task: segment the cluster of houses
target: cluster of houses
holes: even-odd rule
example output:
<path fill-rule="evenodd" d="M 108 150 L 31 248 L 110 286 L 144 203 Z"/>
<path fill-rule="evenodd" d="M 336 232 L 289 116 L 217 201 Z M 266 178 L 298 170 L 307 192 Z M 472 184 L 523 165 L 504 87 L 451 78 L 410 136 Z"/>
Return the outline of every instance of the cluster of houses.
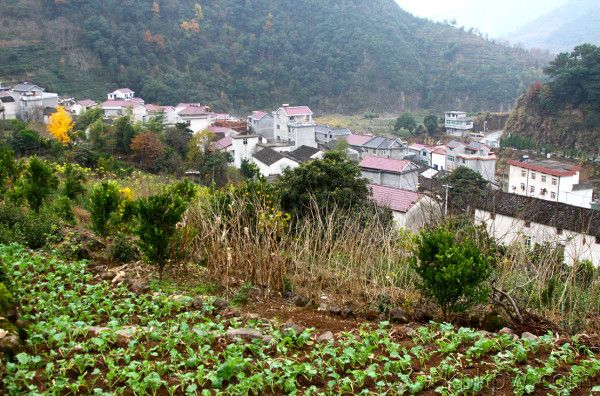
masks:
<path fill-rule="evenodd" d="M 566 262 L 571 264 L 585 258 L 600 267 L 600 211 L 592 209 L 593 193 L 591 185 L 580 182 L 580 167 L 553 160 L 530 161 L 526 158 L 508 161 L 508 175 L 503 191 L 496 177 L 497 157 L 493 149 L 498 145 L 483 139 L 473 139 L 473 121 L 465 112 L 453 111 L 445 113 L 445 128 L 452 140 L 434 145 L 419 143 L 408 144 L 403 139 L 354 133 L 348 129 L 317 124 L 309 107 L 284 105 L 273 111 L 254 111 L 243 121 L 229 114 L 213 112 L 208 106 L 197 103 L 181 103 L 175 106 L 162 106 L 147 104 L 130 89 L 122 88 L 109 93 L 105 101 L 62 99 L 34 84 L 22 83 L 9 88 L 0 86 L 0 119 L 17 118 L 42 121 L 60 105 L 76 116 L 93 107 L 101 108 L 107 119 L 128 115 L 135 121 L 144 122 L 159 116 L 165 125 L 185 124 L 193 133 L 208 131 L 214 135 L 212 148 L 230 153 L 235 167 L 240 168 L 245 160 L 254 163 L 264 177 L 273 178 L 282 174 L 285 169 L 298 167 L 302 163 L 323 157 L 325 150 L 342 149 L 359 164 L 363 177 L 369 180 L 373 200 L 379 205 L 391 209 L 397 227 L 417 230 L 443 213 L 444 195 L 426 186 L 435 184 L 444 175 L 463 165 L 476 172 L 496 187 L 487 199 L 473 203 L 473 212 L 476 220 L 487 227 L 491 235 L 506 244 L 519 243 L 526 247 L 537 244 L 552 243 L 563 248 Z"/>

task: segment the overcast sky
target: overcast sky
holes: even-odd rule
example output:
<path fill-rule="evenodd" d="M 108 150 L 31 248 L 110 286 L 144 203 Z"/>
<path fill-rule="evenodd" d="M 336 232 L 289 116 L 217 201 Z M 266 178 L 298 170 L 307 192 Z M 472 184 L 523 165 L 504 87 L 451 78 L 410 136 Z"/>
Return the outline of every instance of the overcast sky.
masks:
<path fill-rule="evenodd" d="M 459 26 L 474 27 L 485 33 L 487 33 L 492 37 L 502 37 L 514 31 L 519 27 L 532 20 L 549 12 L 568 1 L 566 0 L 396 0 L 401 7 L 415 15 L 439 21 L 456 19 Z"/>

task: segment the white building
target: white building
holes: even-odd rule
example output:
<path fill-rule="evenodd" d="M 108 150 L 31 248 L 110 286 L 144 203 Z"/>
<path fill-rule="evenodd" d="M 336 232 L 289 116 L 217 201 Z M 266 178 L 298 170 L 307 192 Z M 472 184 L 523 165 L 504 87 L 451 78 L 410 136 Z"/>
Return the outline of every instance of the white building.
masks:
<path fill-rule="evenodd" d="M 580 166 L 569 164 L 553 160 L 524 161 L 508 160 L 509 167 L 508 192 L 515 194 L 553 201 L 586 208 L 591 208 L 593 197 L 592 185 L 580 183 Z"/>
<path fill-rule="evenodd" d="M 402 160 L 372 157 L 367 157 L 360 162 L 359 166 L 361 170 L 362 177 L 368 179 L 371 184 L 381 185 L 405 190 L 418 191 L 418 179 L 420 168 L 408 160 Z"/>
<path fill-rule="evenodd" d="M 257 152 L 257 147 L 263 140 L 260 135 L 230 135 L 231 143 L 231 147 L 230 151 L 233 157 L 234 162 L 234 166 L 239 169 L 241 166 L 243 160 L 251 160 L 253 155 Z"/>
<path fill-rule="evenodd" d="M 30 83 L 25 82 L 16 85 L 9 91 L 16 103 L 17 111 L 17 117 L 26 121 L 32 120 L 43 121 L 44 117 L 44 111 L 47 109 L 56 109 L 58 106 L 58 93 L 53 93 L 45 92 L 45 89 Z"/>
<path fill-rule="evenodd" d="M 80 100 L 71 105 L 70 110 L 72 114 L 77 116 L 91 108 L 96 107 L 98 104 L 94 101 L 90 99 L 83 99 L 85 100 Z"/>
<path fill-rule="evenodd" d="M 375 136 L 370 139 L 361 145 L 360 148 L 364 158 L 371 156 L 401 160 L 409 153 L 407 141 L 406 142 L 399 138 L 395 139 L 379 136 Z"/>
<path fill-rule="evenodd" d="M 115 118 L 125 115 L 129 115 L 135 122 L 142 122 L 146 120 L 148 113 L 143 99 L 134 96 L 134 92 L 128 88 L 121 88 L 119 89 L 107 94 L 107 100 L 100 105 L 103 111 L 105 118 Z"/>
<path fill-rule="evenodd" d="M 18 109 L 17 104 L 14 98 L 10 94 L 10 92 L 0 90 L 0 120 L 8 120 L 17 118 L 17 113 Z"/>
<path fill-rule="evenodd" d="M 212 125 L 213 121 L 211 117 L 212 113 L 210 107 L 197 103 L 181 103 L 176 106 L 175 110 L 181 122 L 186 124 L 191 131 L 195 133 L 205 130 Z"/>
<path fill-rule="evenodd" d="M 390 209 L 392 213 L 395 227 L 398 229 L 405 228 L 415 232 L 424 227 L 435 216 L 440 213 L 440 208 L 434 201 L 423 195 L 417 192 L 373 184 L 369 186 L 371 191 L 371 198 L 378 206 Z"/>
<path fill-rule="evenodd" d="M 315 138 L 316 126 L 313 120 L 313 113 L 308 106 L 304 106 L 292 107 L 286 104 L 273 113 L 274 123 L 274 139 L 293 142 L 293 150 L 304 145 L 312 147 L 317 147 L 316 136 Z"/>
<path fill-rule="evenodd" d="M 445 113 L 445 126 L 447 135 L 455 136 L 460 137 L 465 137 L 468 135 L 469 131 L 473 129 L 473 119 L 467 116 L 467 112 L 455 111 L 450 111 Z"/>
<path fill-rule="evenodd" d="M 437 170 L 446 170 L 446 147 L 441 145 L 439 146 L 433 146 L 419 143 L 415 143 L 408 146 L 408 151 L 413 155 L 412 160 L 423 164 Z"/>
<path fill-rule="evenodd" d="M 107 94 L 108 100 L 126 100 L 133 99 L 134 97 L 135 92 L 128 88 L 121 88 Z"/>
<path fill-rule="evenodd" d="M 258 134 L 262 136 L 267 139 L 274 139 L 274 134 L 273 129 L 274 123 L 273 116 L 265 112 L 261 111 L 253 111 L 252 115 L 248 116 L 248 131 L 251 133 Z"/>
<path fill-rule="evenodd" d="M 446 146 L 446 169 L 450 172 L 461 166 L 466 167 L 480 174 L 486 181 L 495 182 L 496 164 L 497 158 L 491 148 L 479 142 L 474 141 L 468 144 L 456 141 L 451 141 Z"/>
<path fill-rule="evenodd" d="M 344 139 L 351 135 L 351 131 L 347 128 L 333 128 L 326 125 L 317 125 L 316 128 L 315 134 L 317 142 L 321 144 L 325 144 L 333 140 Z"/>
<path fill-rule="evenodd" d="M 590 260 L 596 267 L 600 266 L 600 212 L 594 210 L 512 194 L 498 192 L 476 205 L 475 220 L 480 223 L 485 224 L 491 236 L 505 245 L 511 245 L 528 249 L 532 248 L 536 245 L 549 244 L 564 250 L 565 263 L 571 265 L 579 261 Z"/>
<path fill-rule="evenodd" d="M 292 169 L 298 167 L 300 164 L 296 161 L 275 150 L 265 147 L 255 153 L 252 157 L 253 162 L 257 165 L 262 175 L 266 177 L 277 176 L 282 175 L 284 170 L 288 168 Z"/>

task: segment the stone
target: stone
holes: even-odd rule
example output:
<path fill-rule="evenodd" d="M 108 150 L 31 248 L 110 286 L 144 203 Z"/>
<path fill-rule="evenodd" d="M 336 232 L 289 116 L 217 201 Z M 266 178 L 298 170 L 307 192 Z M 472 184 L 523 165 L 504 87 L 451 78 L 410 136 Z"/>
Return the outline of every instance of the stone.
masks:
<path fill-rule="evenodd" d="M 512 334 L 514 333 L 513 330 L 507 327 L 505 327 L 498 331 L 498 334 Z"/>
<path fill-rule="evenodd" d="M 82 345 L 78 344 L 76 345 L 72 348 L 72 352 L 82 352 L 84 349 Z"/>
<path fill-rule="evenodd" d="M 151 288 L 150 287 L 149 282 L 142 279 L 136 278 L 138 279 L 133 279 L 129 278 L 131 279 L 127 279 L 127 283 L 129 290 L 138 295 L 150 292 Z M 114 283 L 114 278 L 113 281 Z"/>
<path fill-rule="evenodd" d="M 93 338 L 98 337 L 101 333 L 109 330 L 109 328 L 107 327 L 97 327 L 93 326 L 88 328 L 88 337 Z"/>
<path fill-rule="evenodd" d="M 111 285 L 115 285 L 125 280 L 126 276 L 126 274 L 124 271 L 121 271 L 117 272 L 111 281 Z"/>
<path fill-rule="evenodd" d="M 9 333 L 9 332 L 3 329 L 0 329 L 0 339 L 2 339 L 6 337 Z"/>
<path fill-rule="evenodd" d="M 537 340 L 538 337 L 535 335 L 531 333 L 527 332 L 523 332 L 521 335 L 521 338 L 524 340 Z"/>
<path fill-rule="evenodd" d="M 262 334 L 258 330 L 245 328 L 233 329 L 229 328 L 226 333 L 227 338 L 231 340 L 240 339 L 247 341 L 251 341 L 255 339 L 264 339 Z"/>
<path fill-rule="evenodd" d="M 195 296 L 192 301 L 191 305 L 194 309 L 198 310 L 202 310 L 204 306 L 204 300 L 202 296 Z"/>
<path fill-rule="evenodd" d="M 21 341 L 17 334 L 9 333 L 3 337 L 0 341 L 0 351 L 11 355 L 16 353 L 20 349 L 21 345 Z"/>
<path fill-rule="evenodd" d="M 245 320 L 259 320 L 260 318 L 258 314 L 250 313 L 246 313 L 242 315 L 242 318 Z"/>
<path fill-rule="evenodd" d="M 408 317 L 407 312 L 400 308 L 395 308 L 389 311 L 389 317 L 391 322 L 398 323 L 408 323 Z"/>
<path fill-rule="evenodd" d="M 229 305 L 227 301 L 223 299 L 216 299 L 213 303 L 213 305 L 216 309 L 221 310 L 225 310 Z"/>
<path fill-rule="evenodd" d="M 407 326 L 406 325 L 403 329 L 404 334 L 409 337 L 413 337 L 417 335 L 417 331 L 412 328 Z"/>
<path fill-rule="evenodd" d="M 340 307 L 336 306 L 331 306 L 329 309 L 329 313 L 335 315 L 341 315 L 342 309 Z"/>
<path fill-rule="evenodd" d="M 354 314 L 354 312 L 352 308 L 350 307 L 344 307 L 343 309 L 342 307 L 340 314 L 342 317 L 343 318 L 349 318 L 353 316 Z"/>
<path fill-rule="evenodd" d="M 226 310 L 222 311 L 221 316 L 223 318 L 229 318 L 238 317 L 240 316 L 240 312 L 234 309 L 224 309 Z"/>
<path fill-rule="evenodd" d="M 327 342 L 332 341 L 334 340 L 334 336 L 332 332 L 330 331 L 326 331 L 326 332 L 320 335 L 317 339 L 317 341 L 322 342 Z"/>
<path fill-rule="evenodd" d="M 132 341 L 138 329 L 136 326 L 125 326 L 116 332 L 117 338 L 117 345 L 124 348 L 125 347 Z"/>
<path fill-rule="evenodd" d="M 107 271 L 101 275 L 101 279 L 105 281 L 110 281 L 115 278 L 116 274 L 114 271 L 110 270 L 108 271 Z"/>
<path fill-rule="evenodd" d="M 309 299 L 305 297 L 300 295 L 296 295 L 293 300 L 294 305 L 298 307 L 305 307 L 309 304 L 310 300 Z"/>
<path fill-rule="evenodd" d="M 300 334 L 304 331 L 305 328 L 294 323 L 295 322 L 289 321 L 285 323 L 284 328 L 283 326 L 285 332 L 289 331 L 293 332 L 296 336 Z"/>
<path fill-rule="evenodd" d="M 479 332 L 483 337 L 487 337 L 491 336 L 492 333 L 489 332 L 485 330 L 480 330 Z"/>

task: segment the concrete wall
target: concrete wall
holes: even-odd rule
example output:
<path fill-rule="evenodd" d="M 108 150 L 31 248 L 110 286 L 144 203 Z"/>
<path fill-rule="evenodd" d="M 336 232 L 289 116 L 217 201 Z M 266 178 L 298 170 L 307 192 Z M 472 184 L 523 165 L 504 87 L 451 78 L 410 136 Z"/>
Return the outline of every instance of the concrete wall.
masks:
<path fill-rule="evenodd" d="M 256 151 L 256 147 L 260 141 L 258 137 L 249 137 L 247 138 L 237 137 L 232 139 L 232 146 L 231 151 L 234 161 L 234 166 L 239 169 L 243 160 L 251 160 L 252 156 Z"/>
<path fill-rule="evenodd" d="M 417 191 L 418 187 L 418 172 L 416 171 L 404 174 L 400 174 L 361 169 L 362 177 L 363 177 L 368 179 L 370 183 L 413 191 Z"/>
<path fill-rule="evenodd" d="M 283 158 L 273 164 L 269 166 L 259 161 L 252 157 L 253 162 L 257 165 L 260 171 L 263 176 L 267 177 L 275 175 L 281 175 L 286 168 L 295 168 L 299 166 L 298 163 L 287 158 Z"/>
<path fill-rule="evenodd" d="M 564 246 L 565 256 L 565 262 L 570 265 L 578 261 L 587 260 L 591 260 L 596 267 L 600 266 L 600 241 L 592 236 L 564 230 L 560 233 L 556 228 L 532 222 L 528 224 L 522 220 L 498 214 L 494 216 L 489 212 L 477 209 L 475 212 L 475 220 L 480 223 L 485 224 L 491 236 L 500 242 L 507 245 L 518 244 L 526 248 L 526 241 L 530 241 L 530 246 L 537 244 L 549 243 Z"/>

